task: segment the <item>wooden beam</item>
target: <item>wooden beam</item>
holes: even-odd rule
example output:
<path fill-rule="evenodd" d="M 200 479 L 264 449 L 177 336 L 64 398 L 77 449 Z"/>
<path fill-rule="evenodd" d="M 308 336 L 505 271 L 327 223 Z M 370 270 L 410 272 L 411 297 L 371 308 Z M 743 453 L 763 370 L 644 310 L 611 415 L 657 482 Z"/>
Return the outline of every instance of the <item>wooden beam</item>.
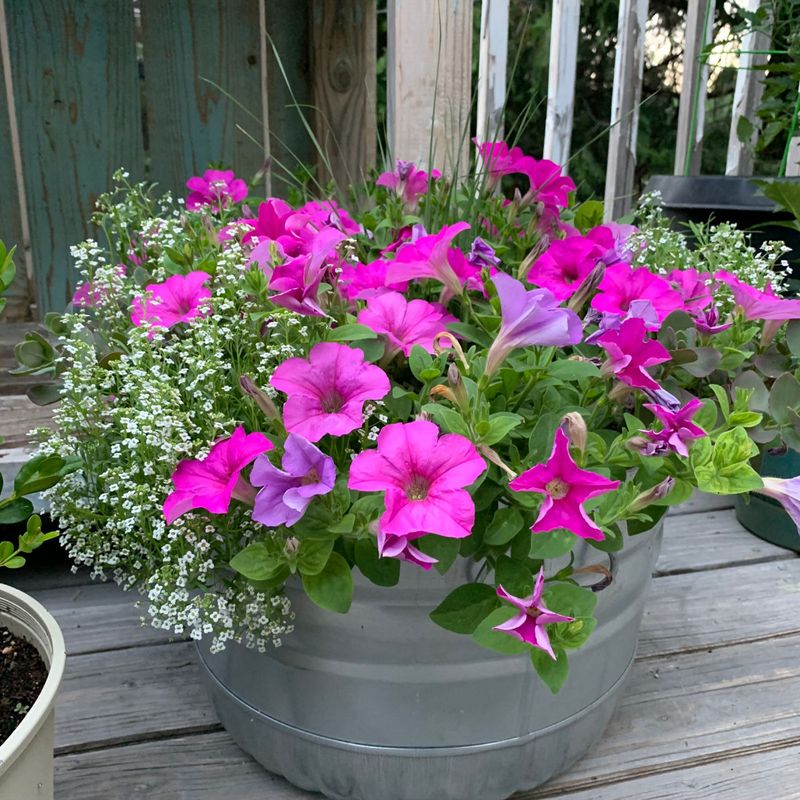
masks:
<path fill-rule="evenodd" d="M 689 0 L 686 21 L 685 43 L 675 156 L 674 175 L 695 175 L 700 174 L 706 97 L 709 72 L 708 63 L 701 63 L 700 59 L 703 48 L 712 39 L 714 18 L 714 0 Z"/>
<path fill-rule="evenodd" d="M 756 114 L 762 98 L 764 86 L 764 72 L 755 68 L 767 63 L 768 55 L 757 52 L 769 49 L 771 38 L 771 30 L 755 30 L 749 29 L 742 38 L 740 59 L 735 88 L 726 162 L 726 174 L 748 176 L 753 174 L 754 151 L 760 127 L 760 121 Z M 740 139 L 738 129 L 742 119 L 749 121 L 752 127 L 751 134 L 745 142 Z M 745 0 L 744 7 L 747 11 L 754 12 L 762 5 L 762 0 Z M 771 29 L 771 20 L 767 26 Z"/>
<path fill-rule="evenodd" d="M 389 147 L 393 159 L 399 158 L 446 170 L 451 173 L 465 172 L 468 167 L 471 84 L 472 0 L 388 0 L 388 99 L 387 120 Z"/>
<path fill-rule="evenodd" d="M 796 136 L 792 138 L 788 153 L 787 164 L 785 173 L 786 177 L 793 177 L 800 176 L 800 136 Z"/>
<path fill-rule="evenodd" d="M 506 79 L 508 48 L 509 0 L 482 0 L 477 97 L 476 139 L 480 142 L 502 140 L 504 133 L 504 121 L 503 116 L 506 92 Z"/>
<path fill-rule="evenodd" d="M 544 158 L 565 166 L 569 157 L 572 131 L 579 27 L 580 23 L 580 0 L 553 0 L 550 41 L 548 86 L 547 113 L 543 154 Z"/>
<path fill-rule="evenodd" d="M 319 172 L 322 182 L 333 178 L 339 188 L 344 190 L 348 185 L 363 182 L 375 164 L 377 137 L 375 107 L 376 69 L 376 0 L 314 0 L 312 4 L 312 27 L 313 91 L 315 111 L 315 134 L 325 155 L 319 159 Z"/>
<path fill-rule="evenodd" d="M 604 219 L 608 221 L 626 213 L 631 209 L 636 157 L 636 149 L 644 57 L 644 40 L 649 0 L 620 0 L 611 115 L 611 126 L 607 164 L 607 174 L 605 190 Z"/>

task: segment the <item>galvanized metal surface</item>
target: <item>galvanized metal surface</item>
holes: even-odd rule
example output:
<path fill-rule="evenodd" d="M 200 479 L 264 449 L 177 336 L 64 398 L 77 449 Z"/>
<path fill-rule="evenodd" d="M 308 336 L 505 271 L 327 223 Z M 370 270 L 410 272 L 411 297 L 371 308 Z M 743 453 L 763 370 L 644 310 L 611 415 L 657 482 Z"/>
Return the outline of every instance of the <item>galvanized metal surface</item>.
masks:
<path fill-rule="evenodd" d="M 296 629 L 280 649 L 263 654 L 234 645 L 217 655 L 199 647 L 216 710 L 233 738 L 262 764 L 297 785 L 340 800 L 492 800 L 541 783 L 568 767 L 598 738 L 611 717 L 634 654 L 644 604 L 661 537 L 661 526 L 655 531 L 629 540 L 616 559 L 614 583 L 598 594 L 598 627 L 585 647 L 571 655 L 570 678 L 560 694 L 554 696 L 534 674 L 527 656 L 506 657 L 478 647 L 470 638 L 443 631 L 426 616 L 451 589 L 470 578 L 468 562 L 462 562 L 445 577 L 404 564 L 399 585 L 387 590 L 359 580 L 350 613 L 340 617 L 316 608 L 299 590 L 291 590 Z M 586 546 L 578 551 L 578 564 L 604 561 L 604 555 Z"/>

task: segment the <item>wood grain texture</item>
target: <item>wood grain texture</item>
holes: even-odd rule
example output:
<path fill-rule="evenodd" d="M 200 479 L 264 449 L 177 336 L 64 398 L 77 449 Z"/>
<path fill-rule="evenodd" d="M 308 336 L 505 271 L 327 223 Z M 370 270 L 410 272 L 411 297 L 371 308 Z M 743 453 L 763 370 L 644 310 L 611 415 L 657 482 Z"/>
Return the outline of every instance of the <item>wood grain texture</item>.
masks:
<path fill-rule="evenodd" d="M 28 319 L 30 314 L 30 302 L 28 280 L 25 267 L 24 255 L 26 244 L 24 240 L 22 216 L 19 200 L 12 139 L 11 123 L 7 98 L 7 89 L 11 88 L 11 77 L 4 68 L 4 59 L 0 57 L 0 166 L 0 238 L 8 249 L 17 246 L 15 261 L 17 269 L 14 281 L 5 293 L 6 305 L 3 315 L 4 323 Z M 4 9 L 0 9 L 0 51 L 4 50 L 7 43 Z"/>
<path fill-rule="evenodd" d="M 696 572 L 734 565 L 779 560 L 798 560 L 798 554 L 767 542 L 747 533 L 737 521 L 733 509 L 683 515 L 668 516 L 665 523 L 665 531 L 661 553 L 656 570 L 657 575 L 675 574 L 685 572 Z"/>
<path fill-rule="evenodd" d="M 714 16 L 714 0 L 689 0 L 686 16 L 685 45 L 683 59 L 683 70 L 677 129 L 674 175 L 699 175 L 701 168 L 702 148 L 709 67 L 700 61 L 701 50 L 712 39 Z"/>
<path fill-rule="evenodd" d="M 628 212 L 632 206 L 632 197 L 638 133 L 638 123 L 644 60 L 644 40 L 649 0 L 620 0 L 619 11 L 611 114 L 604 207 L 604 219 L 609 222 Z"/>
<path fill-rule="evenodd" d="M 71 297 L 76 278 L 67 248 L 92 233 L 87 222 L 98 194 L 108 189 L 114 169 L 125 165 L 135 177 L 141 175 L 143 158 L 137 62 L 135 57 L 133 8 L 129 0 L 13 0 L 5 4 L 28 212 L 33 236 L 31 244 L 39 315 L 50 310 L 62 310 Z"/>
<path fill-rule="evenodd" d="M 258 0 L 142 0 L 142 31 L 145 72 L 144 87 L 151 178 L 180 196 L 186 195 L 185 182 L 190 176 L 200 174 L 212 164 L 235 168 L 238 174 L 249 180 L 263 166 L 264 158 L 261 99 L 261 53 Z M 256 142 L 248 138 L 237 126 L 244 128 Z"/>
<path fill-rule="evenodd" d="M 318 165 L 321 182 L 333 179 L 341 191 L 350 185 L 364 182 L 375 163 L 377 140 L 375 99 L 376 91 L 376 63 L 377 45 L 376 0 L 312 0 L 312 50 L 313 92 L 315 111 L 315 134 L 327 159 Z"/>
<path fill-rule="evenodd" d="M 388 0 L 387 127 L 391 157 L 439 168 L 452 174 L 465 172 L 468 167 L 472 48 L 472 2 L 468 0 Z"/>
<path fill-rule="evenodd" d="M 702 511 L 712 511 L 733 508 L 735 504 L 733 496 L 727 495 L 715 495 L 694 490 L 689 499 L 680 505 L 670 507 L 668 512 L 670 515 L 683 514 L 689 514 Z"/>
<path fill-rule="evenodd" d="M 479 57 L 477 97 L 476 139 L 480 142 L 502 140 L 504 133 L 504 123 L 503 114 L 505 106 L 507 75 L 509 23 L 509 0 L 482 0 L 480 36 L 478 45 Z"/>

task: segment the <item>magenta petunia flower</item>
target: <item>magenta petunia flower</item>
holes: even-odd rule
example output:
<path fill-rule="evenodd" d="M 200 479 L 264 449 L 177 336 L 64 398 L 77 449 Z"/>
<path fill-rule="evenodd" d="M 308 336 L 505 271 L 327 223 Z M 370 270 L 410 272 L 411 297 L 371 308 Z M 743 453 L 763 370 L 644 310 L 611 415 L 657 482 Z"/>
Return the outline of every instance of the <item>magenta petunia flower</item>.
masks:
<path fill-rule="evenodd" d="M 508 602 L 517 609 L 519 613 L 500 625 L 496 626 L 494 630 L 503 631 L 520 640 L 545 651 L 554 659 L 556 658 L 545 626 L 549 624 L 574 621 L 573 617 L 562 615 L 551 611 L 544 606 L 541 599 L 544 586 L 544 571 L 541 567 L 536 578 L 532 594 L 525 598 L 518 598 L 508 593 L 500 584 L 497 588 L 497 595 Z"/>
<path fill-rule="evenodd" d="M 762 291 L 739 280 L 735 275 L 723 270 L 719 270 L 714 275 L 715 279 L 727 285 L 731 290 L 736 304 L 742 311 L 746 320 L 784 321 L 800 318 L 800 299 L 789 299 L 777 296 L 769 285 Z"/>
<path fill-rule="evenodd" d="M 269 280 L 269 289 L 277 293 L 270 296 L 271 302 L 300 314 L 314 316 L 327 316 L 319 305 L 318 296 L 319 288 L 327 268 L 326 262 L 335 252 L 336 245 L 344 239 L 345 235 L 335 228 L 329 227 L 320 231 L 309 245 L 309 252 L 291 259 L 275 267 Z"/>
<path fill-rule="evenodd" d="M 576 190 L 576 185 L 570 177 L 562 174 L 562 167 L 554 162 L 545 159 L 539 160 L 531 158 L 522 171 L 527 175 L 530 181 L 530 188 L 525 198 L 544 204 L 545 212 L 549 209 L 552 213 L 557 208 L 566 208 L 569 204 L 569 193 Z"/>
<path fill-rule="evenodd" d="M 695 313 L 693 317 L 697 330 L 704 334 L 711 335 L 721 332 L 728 329 L 733 326 L 733 321 L 729 319 L 724 322 L 720 321 L 720 317 L 719 310 L 715 307 L 711 307 Z"/>
<path fill-rule="evenodd" d="M 402 535 L 389 534 L 379 530 L 377 540 L 379 556 L 395 558 L 415 564 L 426 570 L 430 570 L 432 566 L 438 562 L 438 560 L 424 553 L 410 543 L 425 533 L 419 532 L 414 534 Z"/>
<path fill-rule="evenodd" d="M 432 278 L 441 282 L 450 296 L 460 296 L 465 288 L 481 290 L 480 268 L 470 264 L 460 250 L 451 246 L 453 239 L 461 232 L 469 229 L 470 225 L 466 221 L 443 227 L 437 234 L 423 236 L 416 241 L 403 246 L 398 250 L 395 260 L 388 262 L 386 278 L 389 283 L 397 283 L 417 279 Z"/>
<path fill-rule="evenodd" d="M 713 297 L 710 285 L 712 277 L 710 273 L 701 273 L 693 269 L 678 269 L 671 272 L 666 276 L 668 281 L 681 296 L 685 310 L 692 315 L 699 313 L 713 302 Z"/>
<path fill-rule="evenodd" d="M 140 327 L 145 322 L 157 327 L 170 328 L 180 323 L 187 322 L 209 313 L 210 307 L 208 302 L 213 293 L 203 285 L 212 278 L 206 271 L 193 271 L 186 275 L 173 275 L 162 284 L 147 284 L 146 291 L 150 296 L 141 295 L 133 298 L 131 305 L 131 320 L 134 326 Z"/>
<path fill-rule="evenodd" d="M 637 318 L 629 318 L 624 321 L 618 330 L 608 331 L 596 340 L 606 350 L 608 358 L 603 368 L 607 373 L 612 373 L 620 380 L 634 387 L 655 390 L 661 388 L 645 368 L 669 361 L 670 355 L 667 349 L 659 342 L 649 337 L 644 320 Z"/>
<path fill-rule="evenodd" d="M 780 502 L 800 532 L 800 476 L 787 479 L 771 477 L 763 477 L 763 487 L 754 491 L 772 498 Z"/>
<path fill-rule="evenodd" d="M 654 274 L 644 267 L 633 269 L 627 264 L 619 263 L 607 268 L 598 288 L 598 292 L 592 300 L 591 306 L 599 311 L 625 315 L 634 300 L 649 300 L 662 322 L 671 312 L 684 307 L 682 296 L 664 279 Z"/>
<path fill-rule="evenodd" d="M 349 300 L 366 299 L 392 291 L 405 292 L 408 286 L 408 282 L 394 283 L 387 283 L 387 271 L 389 262 L 382 259 L 378 259 L 366 264 L 342 264 L 337 285 L 340 295 Z"/>
<path fill-rule="evenodd" d="M 378 400 L 384 397 L 391 388 L 390 381 L 381 368 L 364 361 L 363 351 L 337 343 L 320 342 L 311 349 L 308 359 L 292 358 L 279 365 L 270 379 L 270 385 L 289 396 L 283 407 L 284 423 L 287 431 L 296 433 L 312 442 L 318 442 L 324 435 L 341 436 L 360 428 L 363 423 L 363 405 L 368 400 Z"/>
<path fill-rule="evenodd" d="M 436 335 L 447 330 L 447 325 L 458 320 L 445 310 L 443 306 L 418 299 L 407 301 L 403 295 L 397 292 L 390 292 L 368 298 L 366 306 L 359 312 L 358 322 L 370 328 L 387 339 L 389 352 L 402 351 L 407 358 L 414 345 L 421 345 L 428 353 L 434 353 L 433 343 Z"/>
<path fill-rule="evenodd" d="M 569 453 L 569 439 L 560 427 L 556 432 L 553 450 L 547 464 L 539 464 L 524 472 L 510 482 L 509 487 L 514 491 L 529 491 L 545 495 L 539 514 L 531 529 L 534 533 L 563 528 L 582 538 L 597 540 L 605 539 L 602 531 L 589 516 L 583 506 L 587 500 L 617 489 L 620 484 L 618 480 L 610 480 L 599 474 L 579 468 Z"/>
<path fill-rule="evenodd" d="M 602 251 L 599 245 L 579 235 L 553 241 L 544 253 L 536 259 L 527 277 L 528 282 L 549 290 L 559 302 L 567 299 L 573 295 L 596 266 Z"/>
<path fill-rule="evenodd" d="M 219 213 L 230 204 L 240 202 L 246 198 L 248 191 L 247 185 L 244 180 L 236 178 L 234 172 L 230 170 L 217 170 L 211 169 L 205 171 L 202 177 L 194 176 L 185 183 L 190 192 L 186 200 L 186 208 L 190 211 L 196 211 L 208 206 L 215 213 Z"/>
<path fill-rule="evenodd" d="M 458 434 L 439 435 L 439 428 L 431 421 L 417 420 L 409 423 L 393 423 L 381 428 L 377 440 L 377 450 L 362 451 L 352 462 L 348 484 L 349 488 L 367 492 L 384 491 L 386 509 L 379 521 L 379 530 L 386 534 L 409 537 L 422 531 L 452 538 L 463 538 L 471 534 L 476 511 L 471 495 L 465 490 L 487 467 L 472 442 Z"/>
<path fill-rule="evenodd" d="M 654 447 L 652 452 L 648 451 L 648 455 L 660 455 L 672 451 L 683 457 L 688 457 L 688 443 L 693 440 L 705 437 L 706 433 L 702 428 L 691 422 L 692 418 L 703 405 L 699 399 L 694 398 L 685 405 L 676 411 L 657 404 L 643 404 L 662 424 L 662 429 L 658 431 L 652 430 L 646 430 L 640 431 L 650 438 Z"/>
<path fill-rule="evenodd" d="M 255 462 L 250 475 L 250 483 L 260 488 L 254 500 L 253 518 L 265 526 L 274 527 L 282 524 L 289 527 L 301 519 L 314 497 L 326 494 L 333 490 L 336 478 L 336 472 L 333 459 L 322 452 L 314 445 L 295 433 L 289 433 L 285 443 L 281 470 L 274 466 L 266 455 L 261 455 Z"/>
<path fill-rule="evenodd" d="M 251 486 L 241 475 L 241 471 L 259 456 L 273 448 L 272 442 L 262 433 L 246 434 L 244 428 L 240 426 L 229 437 L 216 442 L 205 459 L 181 461 L 173 473 L 172 480 L 175 487 L 163 504 L 163 512 L 168 525 L 189 510 L 201 508 L 215 514 L 227 513 L 232 498 L 252 504 L 255 493 Z"/>
<path fill-rule="evenodd" d="M 560 346 L 579 343 L 582 338 L 582 326 L 580 318 L 571 310 L 559 307 L 558 300 L 546 289 L 526 290 L 523 284 L 506 274 L 499 272 L 492 279 L 500 301 L 502 318 L 501 325 L 487 355 L 485 374 L 491 377 L 510 352 L 517 348 L 535 345 L 548 346 Z"/>
<path fill-rule="evenodd" d="M 491 187 L 496 185 L 504 175 L 513 174 L 526 174 L 534 168 L 535 161 L 532 157 L 524 155 L 523 151 L 518 147 L 509 148 L 506 142 L 502 141 L 478 143 L 478 139 L 472 139 L 478 148 L 478 153 L 484 164 Z"/>
<path fill-rule="evenodd" d="M 588 344 L 594 343 L 608 331 L 618 331 L 625 320 L 635 318 L 641 319 L 645 324 L 646 331 L 657 331 L 662 326 L 657 313 L 649 300 L 636 300 L 631 302 L 627 313 L 623 316 L 618 314 L 598 312 L 591 308 L 585 319 L 586 324 L 596 323 L 599 329 L 585 338 L 584 342 Z"/>
<path fill-rule="evenodd" d="M 105 288 L 97 287 L 93 282 L 86 281 L 79 284 L 74 291 L 71 301 L 76 308 L 94 308 L 102 304 L 105 300 L 108 294 Z M 117 275 L 121 278 L 126 276 L 126 268 L 125 264 L 121 263 L 117 266 Z"/>
<path fill-rule="evenodd" d="M 394 172 L 383 172 L 376 181 L 376 185 L 394 190 L 403 200 L 408 209 L 415 209 L 420 197 L 428 192 L 429 178 L 428 173 L 418 168 L 411 162 L 397 159 Z M 429 176 L 432 181 L 441 178 L 441 171 L 434 169 Z"/>
<path fill-rule="evenodd" d="M 587 232 L 586 238 L 600 247 L 600 259 L 607 266 L 611 266 L 619 262 L 631 263 L 634 253 L 630 240 L 631 235 L 639 231 L 635 226 L 609 222 L 593 228 Z"/>

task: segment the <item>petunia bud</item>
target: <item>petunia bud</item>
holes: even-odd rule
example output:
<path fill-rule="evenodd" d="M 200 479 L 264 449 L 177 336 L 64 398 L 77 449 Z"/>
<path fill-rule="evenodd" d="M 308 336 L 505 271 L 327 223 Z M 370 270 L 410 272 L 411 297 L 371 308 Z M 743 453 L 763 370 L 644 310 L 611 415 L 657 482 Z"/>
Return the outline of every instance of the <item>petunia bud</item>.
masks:
<path fill-rule="evenodd" d="M 576 291 L 567 303 L 567 307 L 577 313 L 579 313 L 596 289 L 602 280 L 606 270 L 606 266 L 603 261 L 598 261 L 596 265 L 588 275 L 584 279 Z"/>
<path fill-rule="evenodd" d="M 587 440 L 587 428 L 585 420 L 579 412 L 568 412 L 562 419 L 560 425 L 561 429 L 566 433 L 570 441 L 571 445 L 577 448 L 583 453 L 585 452 Z"/>
<path fill-rule="evenodd" d="M 626 441 L 625 446 L 632 451 L 643 453 L 652 446 L 652 442 L 648 439 L 642 436 L 633 436 Z"/>
<path fill-rule="evenodd" d="M 643 510 L 652 504 L 665 498 L 671 493 L 675 485 L 675 480 L 671 475 L 659 483 L 644 492 L 640 493 L 632 502 L 629 507 L 629 511 L 636 512 Z"/>
<path fill-rule="evenodd" d="M 466 388 L 459 369 L 455 363 L 451 363 L 448 368 L 447 376 L 448 384 L 452 391 L 458 406 L 463 411 L 469 409 L 469 399 Z"/>
<path fill-rule="evenodd" d="M 502 469 L 512 479 L 516 478 L 517 474 L 506 464 L 502 460 L 495 450 L 485 444 L 478 444 L 477 447 L 478 452 L 488 460 Z"/>
<path fill-rule="evenodd" d="M 248 375 L 241 375 L 239 381 L 240 388 L 246 395 L 254 399 L 257 406 L 271 419 L 280 420 L 280 415 L 275 405 L 265 392 L 262 391 Z"/>
<path fill-rule="evenodd" d="M 433 347 L 436 355 L 439 355 L 447 349 L 439 341 L 443 339 L 447 341 L 455 355 L 463 365 L 465 372 L 469 373 L 469 365 L 459 341 L 453 334 L 446 331 L 441 331 L 434 336 L 433 343 Z"/>
<path fill-rule="evenodd" d="M 300 548 L 300 540 L 293 536 L 286 539 L 284 546 L 284 554 L 288 559 L 293 560 L 296 558 Z"/>
<path fill-rule="evenodd" d="M 549 247 L 550 241 L 548 236 L 543 235 L 537 242 L 521 263 L 517 271 L 517 278 L 521 281 L 525 281 L 534 263 Z"/>

